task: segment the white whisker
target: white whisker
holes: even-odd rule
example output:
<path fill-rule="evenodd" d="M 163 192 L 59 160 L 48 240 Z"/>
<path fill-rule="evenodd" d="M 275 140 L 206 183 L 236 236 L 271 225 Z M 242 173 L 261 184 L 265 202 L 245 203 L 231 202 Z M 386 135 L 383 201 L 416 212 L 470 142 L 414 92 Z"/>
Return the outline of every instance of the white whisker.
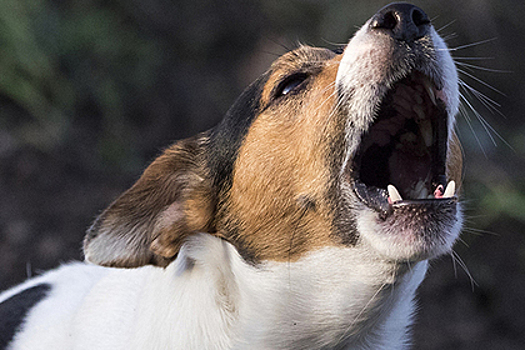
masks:
<path fill-rule="evenodd" d="M 479 78 L 465 71 L 466 70 L 460 69 L 458 67 L 458 72 L 459 72 L 478 82 L 483 85 L 496 92 L 506 97 L 506 94 L 502 92 L 486 82 Z"/>
<path fill-rule="evenodd" d="M 499 103 L 492 99 L 487 96 L 463 81 L 459 81 L 460 86 L 469 91 L 474 95 L 481 101 L 485 103 L 483 104 L 489 109 L 494 112 L 498 112 L 501 116 L 506 117 L 496 108 L 500 108 L 501 106 Z"/>
<path fill-rule="evenodd" d="M 460 94 L 465 103 L 471 110 L 477 118 L 480 123 L 487 133 L 491 140 L 493 144 L 497 147 L 497 143 L 493 135 L 500 140 L 508 147 L 512 150 L 515 151 L 511 144 L 485 119 L 474 107 L 463 94 Z M 490 106 L 488 102 L 479 96 L 473 93 L 473 90 L 465 89 L 468 94 L 474 94 L 480 100 L 482 104 L 484 104 L 486 108 L 492 111 L 493 110 L 497 112 L 502 115 L 494 106 Z M 488 97 L 484 97 L 489 101 Z"/>
<path fill-rule="evenodd" d="M 470 248 L 469 244 L 464 240 L 460 237 L 459 236 L 457 240 L 466 247 L 469 248 Z"/>
<path fill-rule="evenodd" d="M 453 58 L 455 61 L 458 60 L 493 60 L 496 58 L 494 57 L 481 57 L 473 56 L 471 57 L 467 56 L 453 56 Z"/>
<path fill-rule="evenodd" d="M 460 113 L 464 118 L 481 150 L 486 159 L 487 158 L 487 154 L 483 145 L 481 141 L 477 135 L 473 127 L 471 118 L 470 118 L 469 114 L 464 105 L 460 105 L 459 110 L 460 108 Z M 460 97 L 463 101 L 467 101 L 463 94 L 460 93 Z"/>
<path fill-rule="evenodd" d="M 436 30 L 439 33 L 448 27 L 457 22 L 457 20 L 455 19 L 451 21 L 447 24 Z"/>
<path fill-rule="evenodd" d="M 480 41 L 473 43 L 447 49 L 450 51 L 454 51 L 461 50 L 467 48 L 484 44 L 497 40 L 497 38 L 490 38 L 492 39 L 488 39 Z"/>
<path fill-rule="evenodd" d="M 456 64 L 462 66 L 474 69 L 490 72 L 499 73 L 512 73 L 512 71 L 504 70 L 492 69 L 476 65 L 466 63 L 462 62 L 456 62 Z"/>
<path fill-rule="evenodd" d="M 456 33 L 451 33 L 453 34 L 450 34 L 446 36 L 445 36 L 442 38 L 446 41 L 449 41 L 457 38 L 458 37 Z"/>
<path fill-rule="evenodd" d="M 468 268 L 465 263 L 458 254 L 458 253 L 453 250 L 452 250 L 450 254 L 452 258 L 464 271 L 469 278 L 470 279 L 472 291 L 474 291 L 474 288 L 479 285 L 474 279 Z"/>
<path fill-rule="evenodd" d="M 486 230 L 473 228 L 471 227 L 465 227 L 464 226 L 463 231 L 474 235 L 481 236 L 485 235 L 500 236 L 498 233 Z"/>
<path fill-rule="evenodd" d="M 460 95 L 462 96 L 464 101 L 477 118 L 489 137 L 495 147 L 497 147 L 497 143 L 490 130 L 494 131 L 494 129 L 488 125 L 484 119 L 481 115 L 470 102 L 467 98 L 464 97 L 464 95 Z"/>

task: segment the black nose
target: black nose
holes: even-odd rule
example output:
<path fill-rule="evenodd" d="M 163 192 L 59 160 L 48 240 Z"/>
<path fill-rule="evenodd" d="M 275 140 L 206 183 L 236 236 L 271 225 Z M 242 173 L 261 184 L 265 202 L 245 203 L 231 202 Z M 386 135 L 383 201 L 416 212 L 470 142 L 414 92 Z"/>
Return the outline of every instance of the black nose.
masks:
<path fill-rule="evenodd" d="M 384 7 L 373 16 L 369 27 L 374 30 L 382 30 L 390 34 L 394 38 L 401 41 L 414 41 L 424 36 L 428 33 L 430 25 L 430 21 L 426 13 L 421 9 L 413 5 L 406 3 L 394 3 Z"/>

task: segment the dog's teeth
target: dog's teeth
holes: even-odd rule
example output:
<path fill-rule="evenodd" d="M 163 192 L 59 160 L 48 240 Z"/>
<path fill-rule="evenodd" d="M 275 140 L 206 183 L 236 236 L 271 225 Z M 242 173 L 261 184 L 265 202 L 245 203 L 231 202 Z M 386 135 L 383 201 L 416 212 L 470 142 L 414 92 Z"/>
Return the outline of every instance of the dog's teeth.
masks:
<path fill-rule="evenodd" d="M 455 194 L 455 181 L 450 181 L 447 186 L 443 195 L 443 198 L 450 198 L 454 196 Z"/>
<path fill-rule="evenodd" d="M 429 80 L 425 80 L 424 83 L 425 89 L 427 92 L 431 100 L 434 105 L 437 105 L 436 99 L 433 87 L 432 88 L 431 83 Z"/>
<path fill-rule="evenodd" d="M 420 180 L 415 186 L 413 193 L 412 191 L 413 198 L 420 199 L 424 199 L 429 195 L 428 190 L 426 187 L 426 185 L 425 181 Z"/>
<path fill-rule="evenodd" d="M 419 105 L 417 104 L 413 106 L 413 110 L 417 115 L 420 120 L 424 120 L 426 116 L 424 111 L 423 108 Z"/>
<path fill-rule="evenodd" d="M 420 128 L 422 136 L 424 140 L 426 147 L 430 147 L 431 146 L 433 141 L 432 132 L 432 125 L 430 121 L 431 120 L 423 120 L 420 124 Z"/>
<path fill-rule="evenodd" d="M 389 198 L 392 203 L 403 200 L 397 189 L 392 185 L 388 185 L 387 188 L 389 196 Z"/>

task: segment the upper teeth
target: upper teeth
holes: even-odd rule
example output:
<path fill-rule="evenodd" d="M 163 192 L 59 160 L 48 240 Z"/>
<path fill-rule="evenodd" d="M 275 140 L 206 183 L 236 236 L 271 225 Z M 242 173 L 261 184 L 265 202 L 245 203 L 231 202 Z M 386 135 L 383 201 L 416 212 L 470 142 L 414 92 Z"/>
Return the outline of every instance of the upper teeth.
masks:
<path fill-rule="evenodd" d="M 420 121 L 420 130 L 426 146 L 429 147 L 431 146 L 433 142 L 432 127 L 431 121 L 427 119 Z"/>
<path fill-rule="evenodd" d="M 425 79 L 424 82 L 424 86 L 431 100 L 434 105 L 437 105 L 436 99 L 435 95 L 434 90 L 431 83 L 428 79 Z"/>

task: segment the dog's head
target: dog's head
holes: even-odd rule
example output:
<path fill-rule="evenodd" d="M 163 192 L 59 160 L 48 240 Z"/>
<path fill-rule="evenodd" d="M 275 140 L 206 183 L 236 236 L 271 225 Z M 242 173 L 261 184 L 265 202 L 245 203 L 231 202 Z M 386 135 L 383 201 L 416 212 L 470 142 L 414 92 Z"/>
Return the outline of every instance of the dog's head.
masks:
<path fill-rule="evenodd" d="M 173 260 L 188 237 L 198 232 L 205 232 L 229 241 L 246 261 L 256 264 L 263 261 L 294 261 L 315 250 L 330 246 L 364 251 L 387 260 L 416 262 L 448 252 L 460 231 L 461 215 L 456 194 L 461 182 L 461 150 L 453 129 L 459 99 L 456 69 L 445 44 L 433 28 L 424 12 L 413 6 L 397 4 L 395 11 L 388 7 L 380 11 L 361 28 L 341 52 L 303 46 L 276 59 L 270 69 L 244 91 L 217 127 L 196 137 L 181 141 L 170 147 L 147 168 L 138 182 L 106 209 L 90 229 L 85 241 L 86 260 L 105 266 L 133 267 L 149 264 L 165 266 Z"/>

